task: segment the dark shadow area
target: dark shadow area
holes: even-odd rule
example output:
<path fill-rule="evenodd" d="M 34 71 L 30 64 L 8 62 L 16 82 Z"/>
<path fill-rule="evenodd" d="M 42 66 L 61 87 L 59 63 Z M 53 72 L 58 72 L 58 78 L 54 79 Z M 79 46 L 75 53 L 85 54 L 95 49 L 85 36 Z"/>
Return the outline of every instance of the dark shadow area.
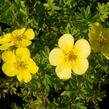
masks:
<path fill-rule="evenodd" d="M 106 97 L 103 98 L 103 99 L 99 104 L 100 109 L 109 109 L 109 84 L 106 84 L 104 88 L 104 89 L 106 92 Z"/>
<path fill-rule="evenodd" d="M 17 103 L 15 104 L 21 107 L 24 103 L 24 101 L 22 101 L 22 98 L 17 96 L 18 95 L 6 95 L 5 99 L 3 98 L 0 99 L 0 109 L 12 109 L 12 105 L 11 107 L 12 103 Z"/>

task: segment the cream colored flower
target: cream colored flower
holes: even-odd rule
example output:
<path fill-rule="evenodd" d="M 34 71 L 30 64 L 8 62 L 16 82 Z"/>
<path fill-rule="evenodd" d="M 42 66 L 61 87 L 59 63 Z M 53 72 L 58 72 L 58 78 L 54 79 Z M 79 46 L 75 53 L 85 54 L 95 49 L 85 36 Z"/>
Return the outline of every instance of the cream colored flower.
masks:
<path fill-rule="evenodd" d="M 98 22 L 96 22 L 92 24 L 89 31 L 89 41 L 94 52 L 101 52 L 108 60 L 109 58 L 109 28 L 103 28 L 103 26 Z"/>
<path fill-rule="evenodd" d="M 74 45 L 74 39 L 72 35 L 68 34 L 65 34 L 61 37 L 60 38 L 58 42 L 59 48 L 55 48 L 52 50 L 51 51 L 49 55 L 49 60 L 51 65 L 56 66 L 56 69 L 55 69 L 57 76 L 61 79 L 65 79 L 65 80 L 70 78 L 71 76 L 72 71 L 76 74 L 80 75 L 85 73 L 88 68 L 89 64 L 87 58 L 89 55 L 91 51 L 91 48 L 89 44 L 85 39 L 82 39 L 78 40 Z"/>

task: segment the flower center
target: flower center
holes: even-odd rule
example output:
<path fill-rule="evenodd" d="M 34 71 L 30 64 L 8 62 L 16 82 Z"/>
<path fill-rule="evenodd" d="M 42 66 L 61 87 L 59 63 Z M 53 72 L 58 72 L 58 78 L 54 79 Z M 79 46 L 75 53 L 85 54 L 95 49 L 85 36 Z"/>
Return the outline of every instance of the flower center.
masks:
<path fill-rule="evenodd" d="M 23 61 L 19 61 L 14 64 L 16 64 L 16 68 L 19 70 L 28 68 L 27 67 L 27 64 Z"/>
<path fill-rule="evenodd" d="M 101 37 L 97 38 L 97 42 L 101 45 L 105 45 L 106 44 L 106 40 L 103 35 L 101 31 L 100 36 Z"/>
<path fill-rule="evenodd" d="M 71 51 L 70 52 L 66 54 L 65 59 L 66 61 L 73 62 L 77 57 L 75 53 Z"/>
<path fill-rule="evenodd" d="M 12 41 L 17 44 L 20 43 L 18 42 L 22 40 L 22 36 L 21 35 L 13 34 L 12 33 L 13 38 L 12 36 Z"/>

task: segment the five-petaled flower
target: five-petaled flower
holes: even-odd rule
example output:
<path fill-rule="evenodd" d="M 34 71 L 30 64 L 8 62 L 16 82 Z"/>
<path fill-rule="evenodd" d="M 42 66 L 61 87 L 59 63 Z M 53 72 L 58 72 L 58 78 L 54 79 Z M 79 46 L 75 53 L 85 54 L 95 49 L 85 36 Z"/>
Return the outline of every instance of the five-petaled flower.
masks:
<path fill-rule="evenodd" d="M 101 24 L 98 22 L 96 22 L 92 24 L 89 30 L 89 41 L 94 52 L 101 52 L 108 60 L 109 58 L 109 28 L 103 28 Z"/>
<path fill-rule="evenodd" d="M 12 46 L 19 47 L 26 47 L 30 45 L 31 43 L 30 39 L 31 41 L 35 36 L 35 35 L 32 29 L 27 29 L 27 30 L 24 28 L 21 29 L 18 29 L 13 31 L 12 33 L 8 33 L 1 37 L 0 38 L 0 50 L 5 50 Z"/>
<path fill-rule="evenodd" d="M 38 70 L 38 67 L 35 62 L 31 59 L 29 50 L 26 48 L 19 48 L 13 51 L 11 51 L 7 50 L 9 51 L 4 51 L 2 54 L 2 59 L 4 62 L 3 66 L 2 67 L 3 72 L 8 76 L 13 77 L 13 76 L 17 76 L 17 77 L 20 82 L 24 82 L 26 83 L 30 81 L 31 79 L 31 74 L 35 74 Z"/>
<path fill-rule="evenodd" d="M 61 37 L 60 38 L 58 42 L 59 48 L 55 48 L 52 50 L 51 51 L 49 55 L 49 60 L 51 65 L 56 66 L 56 69 L 55 69 L 57 76 L 61 79 L 67 80 L 68 79 L 71 77 L 71 73 L 72 71 L 76 74 L 80 75 L 85 73 L 88 68 L 89 64 L 87 58 L 89 55 L 91 51 L 91 48 L 88 42 L 84 39 L 79 39 L 74 45 L 74 39 L 72 35 L 68 34 L 65 34 Z"/>

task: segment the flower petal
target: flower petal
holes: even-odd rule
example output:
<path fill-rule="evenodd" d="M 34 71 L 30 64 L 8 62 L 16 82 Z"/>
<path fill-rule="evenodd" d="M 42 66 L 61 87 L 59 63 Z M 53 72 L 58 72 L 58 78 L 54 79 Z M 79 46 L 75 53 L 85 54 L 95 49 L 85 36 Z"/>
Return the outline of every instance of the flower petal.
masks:
<path fill-rule="evenodd" d="M 32 78 L 30 73 L 26 70 L 23 70 L 17 74 L 17 79 L 21 82 L 25 82 L 26 83 L 30 81 L 31 79 Z"/>
<path fill-rule="evenodd" d="M 65 64 L 58 65 L 55 70 L 58 77 L 61 79 L 67 80 L 68 79 L 71 77 L 71 66 L 67 63 L 63 63 Z"/>
<path fill-rule="evenodd" d="M 18 48 L 16 51 L 16 55 L 20 58 L 29 58 L 30 56 L 30 52 L 28 48 Z"/>
<path fill-rule="evenodd" d="M 6 50 L 10 47 L 14 45 L 13 43 L 4 43 L 4 44 L 0 46 L 0 50 Z"/>
<path fill-rule="evenodd" d="M 10 42 L 12 37 L 13 36 L 9 33 L 6 34 L 2 37 L 0 39 L 0 44 L 4 44 Z"/>
<path fill-rule="evenodd" d="M 63 34 L 65 35 L 61 36 L 58 42 L 59 47 L 66 53 L 72 50 L 74 42 L 74 38 L 73 37 L 71 34 Z"/>
<path fill-rule="evenodd" d="M 81 39 L 77 41 L 74 46 L 74 53 L 75 51 L 77 55 L 80 59 L 80 57 L 83 58 L 87 58 L 89 55 L 91 51 L 91 48 L 87 40 L 83 39 Z"/>
<path fill-rule="evenodd" d="M 108 45 L 109 45 L 109 28 L 104 28 L 104 29 L 103 33 L 105 34 L 103 34 L 105 38 Z"/>
<path fill-rule="evenodd" d="M 109 53 L 107 54 L 108 53 L 103 53 L 103 54 L 106 58 L 107 59 L 109 60 Z"/>
<path fill-rule="evenodd" d="M 32 40 L 35 36 L 33 29 L 27 29 L 23 35 L 24 35 L 26 39 Z"/>
<path fill-rule="evenodd" d="M 31 73 L 34 74 L 37 72 L 38 72 L 39 67 L 37 66 L 35 62 L 31 59 L 29 59 L 28 62 L 28 68 Z"/>
<path fill-rule="evenodd" d="M 11 63 L 16 62 L 16 57 L 14 53 L 15 52 L 9 51 L 4 51 L 2 54 L 2 60 L 6 62 L 13 62 Z"/>
<path fill-rule="evenodd" d="M 104 56 L 109 60 L 109 36 L 108 38 L 109 34 L 109 28 L 105 28 L 104 30 L 104 34 L 106 41 L 105 40 L 105 44 L 106 45 L 102 46 L 102 50 L 101 51 Z"/>
<path fill-rule="evenodd" d="M 52 50 L 51 51 L 49 55 L 49 58 L 50 64 L 55 66 L 64 62 L 64 54 L 60 48 L 55 48 Z"/>
<path fill-rule="evenodd" d="M 15 68 L 14 64 L 9 62 L 10 63 L 7 62 L 3 64 L 2 69 L 4 73 L 8 76 L 13 77 L 11 76 L 16 76 L 17 72 L 16 68 Z"/>
<path fill-rule="evenodd" d="M 96 22 L 92 24 L 90 28 L 88 36 L 89 36 L 89 40 L 91 47 L 92 48 L 94 52 L 101 52 L 102 48 L 104 45 L 103 46 L 101 39 L 102 41 L 101 36 L 105 39 L 104 34 L 104 29 L 100 23 L 98 22 Z"/>
<path fill-rule="evenodd" d="M 9 33 L 6 34 L 2 37 L 0 39 L 0 50 L 5 50 L 9 48 L 9 47 L 13 45 L 13 43 L 11 41 L 12 35 Z"/>
<path fill-rule="evenodd" d="M 23 29 L 17 29 L 12 32 L 12 35 L 15 36 L 17 35 L 18 36 L 22 35 L 25 31 L 25 28 L 21 28 Z"/>
<path fill-rule="evenodd" d="M 26 39 L 21 39 L 23 40 L 19 41 L 20 42 L 16 45 L 19 47 L 26 47 L 30 45 L 31 45 L 32 42 L 31 41 Z"/>
<path fill-rule="evenodd" d="M 88 68 L 89 64 L 87 59 L 77 59 L 73 62 L 72 66 L 72 70 L 75 72 L 73 73 L 80 75 L 85 73 Z"/>
<path fill-rule="evenodd" d="M 109 61 L 109 46 L 105 46 L 105 49 L 102 51 L 101 52 Z"/>

